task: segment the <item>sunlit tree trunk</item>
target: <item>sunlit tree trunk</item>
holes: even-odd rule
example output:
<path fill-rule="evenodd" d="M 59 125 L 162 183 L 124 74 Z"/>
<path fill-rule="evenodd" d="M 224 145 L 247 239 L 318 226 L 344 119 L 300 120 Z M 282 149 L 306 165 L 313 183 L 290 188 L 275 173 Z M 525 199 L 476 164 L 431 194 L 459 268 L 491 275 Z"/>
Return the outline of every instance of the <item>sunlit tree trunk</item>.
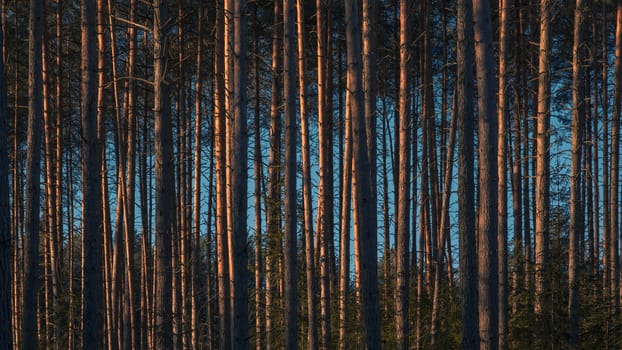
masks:
<path fill-rule="evenodd" d="M 396 249 L 396 292 L 395 296 L 396 314 L 396 331 L 397 349 L 405 350 L 409 348 L 408 342 L 409 332 L 409 262 L 410 216 L 410 159 L 410 137 L 412 120 L 410 110 L 410 29 L 410 17 L 411 3 L 407 0 L 400 0 L 400 43 L 399 104 L 399 135 L 396 130 L 396 138 L 399 137 L 399 152 L 401 160 L 398 167 L 399 187 L 400 194 L 397 204 L 397 226 Z M 375 162 L 374 158 L 369 158 Z"/>
<path fill-rule="evenodd" d="M 475 60 L 478 100 L 478 149 L 479 191 L 477 229 L 478 239 L 477 243 L 478 259 L 478 301 L 480 336 L 480 346 L 481 350 L 498 348 L 498 276 L 498 260 L 497 249 L 498 217 L 497 204 L 498 193 L 497 154 L 498 126 L 496 110 L 496 97 L 497 89 L 493 66 L 492 30 L 490 16 L 490 3 L 486 0 L 474 0 L 473 5 L 473 26 L 475 49 Z"/>
<path fill-rule="evenodd" d="M 230 312 L 230 293 L 228 260 L 229 250 L 227 236 L 227 213 L 226 168 L 227 147 L 226 142 L 226 131 L 225 76 L 225 61 L 224 52 L 225 48 L 224 35 L 224 15 L 223 0 L 218 0 L 216 8 L 214 74 L 215 79 L 214 90 L 215 107 L 214 112 L 214 144 L 216 180 L 216 236 L 217 256 L 218 312 L 219 328 L 218 343 L 220 349 L 227 350 L 231 348 L 230 330 L 231 325 Z"/>
<path fill-rule="evenodd" d="M 23 312 L 22 345 L 24 349 L 36 349 L 38 340 L 37 319 L 37 293 L 39 289 L 39 266 L 40 183 L 41 137 L 42 133 L 43 105 L 42 52 L 43 2 L 39 0 L 30 0 L 28 54 L 29 60 L 28 83 L 28 130 L 27 134 L 28 144 L 26 167 L 26 196 L 25 219 L 24 263 Z"/>
<path fill-rule="evenodd" d="M 298 63 L 299 95 L 300 122 L 301 130 L 303 201 L 304 232 L 305 252 L 305 263 L 307 290 L 307 311 L 308 315 L 307 342 L 307 346 L 309 350 L 318 350 L 316 300 L 315 296 L 316 290 L 316 275 L 314 259 L 315 254 L 313 245 L 314 241 L 311 172 L 311 163 L 309 129 L 309 118 L 307 108 L 306 64 L 305 55 L 305 20 L 303 0 L 296 0 L 297 14 L 297 43 Z"/>
<path fill-rule="evenodd" d="M 573 82 L 572 97 L 573 103 L 572 126 L 572 147 L 570 197 L 569 249 L 568 256 L 569 260 L 568 273 L 569 296 L 568 303 L 568 309 L 570 325 L 569 334 L 569 342 L 572 347 L 578 347 L 579 343 L 579 290 L 578 286 L 579 260 L 579 241 L 583 233 L 583 227 L 584 223 L 582 202 L 580 196 L 583 131 L 583 125 L 585 117 L 585 108 L 583 98 L 583 74 L 581 66 L 580 47 L 582 39 L 583 1 L 577 0 L 575 6 L 573 44 Z"/>
<path fill-rule="evenodd" d="M 551 4 L 549 0 L 540 0 L 540 32 L 537 111 L 536 162 L 535 222 L 535 295 L 534 310 L 537 315 L 541 315 L 545 305 L 545 296 L 548 287 L 546 274 L 549 236 L 549 218 L 550 156 L 550 71 L 550 16 Z"/>
<path fill-rule="evenodd" d="M 507 131 L 508 109 L 507 67 L 508 55 L 508 24 L 511 1 L 505 0 L 499 0 L 499 60 L 498 83 L 499 90 L 498 95 L 497 115 L 498 133 L 498 149 L 497 153 L 498 173 L 498 230 L 497 237 L 498 251 L 499 293 L 498 297 L 499 323 L 499 349 L 506 349 L 506 339 L 508 328 L 508 254 L 507 250 L 508 228 L 507 168 L 508 138 L 509 132 Z"/>

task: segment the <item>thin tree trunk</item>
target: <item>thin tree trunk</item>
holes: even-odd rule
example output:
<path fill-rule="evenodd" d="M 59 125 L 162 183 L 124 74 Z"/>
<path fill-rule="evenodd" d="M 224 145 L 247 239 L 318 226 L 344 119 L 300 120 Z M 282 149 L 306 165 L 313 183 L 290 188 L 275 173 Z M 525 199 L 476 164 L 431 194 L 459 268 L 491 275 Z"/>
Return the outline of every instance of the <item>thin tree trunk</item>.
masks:
<path fill-rule="evenodd" d="M 318 350 L 317 325 L 317 317 L 315 304 L 316 300 L 315 296 L 316 290 L 315 271 L 313 219 L 311 171 L 311 162 L 309 132 L 309 118 L 307 110 L 307 91 L 305 73 L 306 75 L 305 44 L 305 19 L 303 1 L 297 0 L 297 28 L 298 44 L 297 48 L 298 56 L 299 100 L 301 134 L 302 162 L 303 200 L 304 231 L 305 251 L 305 261 L 307 292 L 307 311 L 308 315 L 307 342 L 307 348 L 310 350 Z"/>
<path fill-rule="evenodd" d="M 263 166 L 261 142 L 261 128 L 260 83 L 259 70 L 260 58 L 257 51 L 258 41 L 258 35 L 255 31 L 253 40 L 254 51 L 257 55 L 254 60 L 254 116 L 254 189 L 255 229 L 255 331 L 256 350 L 261 350 L 263 347 L 263 326 L 265 321 L 264 316 L 265 310 L 262 306 L 262 281 L 264 275 L 263 271 L 262 256 L 262 233 L 263 227 L 262 220 L 261 203 L 263 174 L 262 170 Z"/>
<path fill-rule="evenodd" d="M 269 350 L 276 346 L 275 328 L 278 302 L 277 291 L 278 280 L 277 267 L 279 258 L 281 211 L 280 207 L 281 199 L 281 173 L 280 169 L 281 161 L 281 116 L 279 111 L 281 104 L 281 84 L 279 68 L 281 64 L 281 28 L 278 24 L 281 17 L 281 1 L 274 1 L 274 25 L 272 41 L 272 76 L 270 118 L 271 123 L 270 132 L 269 177 L 267 215 L 266 270 L 266 348 Z"/>
<path fill-rule="evenodd" d="M 10 193 L 9 180 L 9 162 L 8 154 L 9 150 L 8 125 L 7 94 L 5 76 L 5 63 L 4 24 L 6 20 L 6 16 L 3 11 L 3 15 L 0 19 L 0 25 L 4 29 L 0 35 L 0 45 L 3 49 L 3 54 L 0 58 L 0 141 L 0 175 L 0 290 L 0 349 L 5 350 L 11 349 L 13 345 L 12 330 L 12 316 L 11 294 L 13 285 L 17 281 L 12 281 L 11 270 L 11 254 L 12 250 L 11 233 L 11 224 L 9 194 Z M 6 4 L 2 4 L 2 10 L 5 11 Z M 13 165 L 17 168 L 17 163 Z"/>
<path fill-rule="evenodd" d="M 330 312 L 330 291 L 329 236 L 333 229 L 332 214 L 332 166 L 332 130 L 331 116 L 327 106 L 329 91 L 328 86 L 329 82 L 328 67 L 328 39 L 330 30 L 328 26 L 329 0 L 316 0 L 317 48 L 317 70 L 318 84 L 317 88 L 318 110 L 319 171 L 318 220 L 317 232 L 320 244 L 319 254 L 320 268 L 320 310 L 321 336 L 320 349 L 328 349 L 331 343 Z"/>
<path fill-rule="evenodd" d="M 24 279 L 22 344 L 25 349 L 37 349 L 38 336 L 37 325 L 37 293 L 39 289 L 39 233 L 40 215 L 39 210 L 40 198 L 40 171 L 43 104 L 42 51 L 43 1 L 37 0 L 31 0 L 29 16 L 29 45 L 28 50 L 29 62 L 28 85 L 28 145 L 26 165 L 26 193 L 25 232 L 28 238 L 24 242 L 24 258 L 25 274 Z"/>
<path fill-rule="evenodd" d="M 585 118 L 585 107 L 583 101 L 583 95 L 582 80 L 583 74 L 581 66 L 580 49 L 582 38 L 581 30 L 583 19 L 583 0 L 577 0 L 575 5 L 573 45 L 573 87 L 572 94 L 573 104 L 572 127 L 572 149 L 571 172 L 570 201 L 569 252 L 568 280 L 569 288 L 568 310 L 570 326 L 569 333 L 569 345 L 575 348 L 579 346 L 579 297 L 578 282 L 579 264 L 579 240 L 583 233 L 583 208 L 580 198 L 581 171 L 583 132 L 583 125 Z"/>
<path fill-rule="evenodd" d="M 343 162 L 343 179 L 341 191 L 342 191 L 341 219 L 340 246 L 340 273 L 339 296 L 339 349 L 343 350 L 347 349 L 347 337 L 348 315 L 347 309 L 348 303 L 348 291 L 350 287 L 350 230 L 351 222 L 350 220 L 352 188 L 352 143 L 351 114 L 348 107 L 346 111 L 345 124 Z"/>
<path fill-rule="evenodd" d="M 497 245 L 498 221 L 497 210 L 498 200 L 498 177 L 497 170 L 498 126 L 496 111 L 496 92 L 497 88 L 492 69 L 493 65 L 492 30 L 490 20 L 490 3 L 486 0 L 474 0 L 473 5 L 473 25 L 475 48 L 475 59 L 478 100 L 478 157 L 479 179 L 479 199 L 477 228 L 478 238 L 478 289 L 479 297 L 478 302 L 480 334 L 480 346 L 482 350 L 498 348 L 498 337 L 499 333 L 498 322 L 498 249 Z"/>
<path fill-rule="evenodd" d="M 619 286 L 619 252 L 618 248 L 619 232 L 619 192 L 620 138 L 620 117 L 622 113 L 622 2 L 617 1 L 616 31 L 615 67 L 614 94 L 614 102 L 612 118 L 611 142 L 610 187 L 609 191 L 610 195 L 609 199 L 610 229 L 609 234 L 611 239 L 610 248 L 610 258 L 609 262 L 611 275 L 610 279 L 611 287 L 611 298 L 612 304 L 617 314 L 620 295 Z"/>
<path fill-rule="evenodd" d="M 216 174 L 216 229 L 218 292 L 219 348 L 225 350 L 231 349 L 230 329 L 231 325 L 230 312 L 230 291 L 229 278 L 227 228 L 228 223 L 226 209 L 227 205 L 226 176 L 226 159 L 227 155 L 226 130 L 225 78 L 224 35 L 224 15 L 223 0 L 217 3 L 216 9 L 215 42 L 215 61 L 214 74 L 215 78 L 214 93 L 215 106 L 214 111 L 214 145 L 216 162 L 215 166 Z"/>
<path fill-rule="evenodd" d="M 396 272 L 396 292 L 395 296 L 396 314 L 396 333 L 397 349 L 405 350 L 409 348 L 408 336 L 409 332 L 409 271 L 410 207 L 410 159 L 410 133 L 411 122 L 410 105 L 410 37 L 410 13 L 411 3 L 407 0 L 400 0 L 399 6 L 400 14 L 400 50 L 399 109 L 399 135 L 395 134 L 399 139 L 399 154 L 401 160 L 398 167 L 399 179 L 399 199 L 397 203 Z"/>
<path fill-rule="evenodd" d="M 297 349 L 298 318 L 297 285 L 297 224 L 296 208 L 297 204 L 296 169 L 296 148 L 297 142 L 296 133 L 296 47 L 295 39 L 296 31 L 296 18 L 294 0 L 283 0 L 283 24 L 284 32 L 283 39 L 284 71 L 283 80 L 285 132 L 285 157 L 284 196 L 284 246 L 285 311 L 286 338 L 285 343 L 286 349 Z"/>
<path fill-rule="evenodd" d="M 195 110 L 195 129 L 194 172 L 193 221 L 192 243 L 190 251 L 191 275 L 191 323 L 190 327 L 191 343 L 189 348 L 196 349 L 200 347 L 200 336 L 204 328 L 199 325 L 199 321 L 200 313 L 199 309 L 200 303 L 200 277 L 203 273 L 200 267 L 201 259 L 201 184 L 202 159 L 201 155 L 203 114 L 202 107 L 202 81 L 201 77 L 202 69 L 202 53 L 203 47 L 202 43 L 203 35 L 202 29 L 204 14 L 204 9 L 200 4 L 197 15 L 198 27 L 198 32 L 196 52 Z M 207 259 L 210 260 L 210 253 L 208 250 Z M 206 289 L 210 289 L 209 284 Z M 206 303 L 210 303 L 209 298 Z"/>
<path fill-rule="evenodd" d="M 511 2 L 507 0 L 499 0 L 499 59 L 498 84 L 499 88 L 497 109 L 498 141 L 497 161 L 498 165 L 498 230 L 497 234 L 498 248 L 498 270 L 499 274 L 498 309 L 499 334 L 498 345 L 500 349 L 506 349 L 506 339 L 508 328 L 508 254 L 507 250 L 508 226 L 507 183 L 507 149 L 509 132 L 507 131 L 508 107 L 507 69 L 506 64 L 508 60 L 508 24 Z"/>
<path fill-rule="evenodd" d="M 440 243 L 436 257 L 436 266 L 434 282 L 434 291 L 432 303 L 431 337 L 431 347 L 438 346 L 436 339 L 439 326 L 438 323 L 438 316 L 441 311 L 441 278 L 443 271 L 444 258 L 448 240 L 445 236 L 448 235 L 450 197 L 453 178 L 453 158 L 455 145 L 456 125 L 457 114 L 453 113 L 449 127 L 449 134 L 447 140 L 447 153 L 445 159 L 444 170 L 443 189 L 441 205 L 441 218 L 438 233 L 440 236 Z M 449 260 L 450 252 L 447 253 L 448 259 L 447 264 L 450 265 L 451 261 Z"/>

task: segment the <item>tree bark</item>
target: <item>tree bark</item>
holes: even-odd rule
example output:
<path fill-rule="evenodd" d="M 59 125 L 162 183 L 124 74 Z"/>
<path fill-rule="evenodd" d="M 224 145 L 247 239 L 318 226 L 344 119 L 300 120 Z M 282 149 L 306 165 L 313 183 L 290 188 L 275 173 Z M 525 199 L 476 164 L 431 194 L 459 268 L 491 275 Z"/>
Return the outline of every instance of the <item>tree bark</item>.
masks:
<path fill-rule="evenodd" d="M 410 16 L 411 3 L 407 0 L 400 0 L 399 6 L 400 14 L 400 43 L 399 104 L 399 136 L 399 150 L 400 160 L 398 168 L 399 197 L 397 203 L 396 272 L 396 292 L 395 296 L 396 314 L 396 333 L 397 349 L 405 350 L 409 348 L 408 342 L 409 328 L 409 272 L 410 206 L 410 151 L 411 118 L 410 107 L 410 34 Z"/>
<path fill-rule="evenodd" d="M 155 349 L 172 349 L 173 343 L 172 307 L 171 303 L 172 289 L 172 234 L 174 206 L 174 185 L 172 147 L 172 126 L 169 108 L 168 84 L 165 78 L 165 68 L 167 64 L 167 53 L 166 40 L 170 23 L 166 1 L 156 0 L 154 4 L 154 22 L 153 29 L 154 51 L 154 116 L 155 128 L 154 141 L 155 147 L 156 181 L 155 200 L 156 210 L 155 225 L 156 267 L 155 312 Z"/>
<path fill-rule="evenodd" d="M 507 247 L 508 231 L 507 174 L 508 133 L 507 129 L 508 111 L 508 103 L 507 70 L 506 63 L 508 59 L 508 24 L 511 2 L 507 0 L 499 0 L 499 59 L 498 84 L 499 90 L 498 95 L 497 116 L 498 132 L 497 141 L 498 149 L 497 153 L 498 173 L 498 231 L 497 235 L 498 247 L 498 268 L 499 276 L 498 295 L 499 349 L 506 349 L 506 339 L 508 328 L 508 251 Z"/>
<path fill-rule="evenodd" d="M 360 254 L 358 258 L 360 263 L 361 309 L 361 315 L 364 320 L 365 338 L 365 344 L 369 350 L 380 349 L 379 301 L 378 296 L 377 271 L 377 229 L 368 221 L 375 212 L 374 204 L 371 200 L 372 191 L 370 159 L 367 147 L 368 137 L 365 126 L 364 97 L 361 64 L 361 28 L 358 2 L 354 0 L 347 0 L 345 4 L 347 55 L 348 94 L 350 95 L 353 138 L 353 176 L 356 180 L 354 199 L 358 212 L 355 216 L 355 221 L 358 221 Z"/>
<path fill-rule="evenodd" d="M 579 346 L 579 287 L 578 283 L 579 263 L 579 241 L 583 233 L 583 208 L 580 196 L 581 172 L 583 132 L 583 125 L 585 118 L 585 108 L 583 100 L 583 74 L 581 65 L 580 48 L 582 39 L 583 7 L 583 0 L 577 0 L 575 4 L 573 44 L 573 84 L 572 97 L 573 103 L 572 126 L 572 147 L 570 197 L 569 256 L 568 274 L 569 296 L 568 302 L 569 324 L 569 345 L 575 348 Z"/>
<path fill-rule="evenodd" d="M 82 159 L 83 193 L 85 200 L 83 204 L 84 218 L 83 238 L 84 246 L 84 275 L 83 344 L 83 349 L 97 349 L 103 344 L 102 321 L 101 313 L 102 309 L 102 271 L 101 267 L 102 255 L 102 244 L 101 227 L 102 223 L 100 175 L 97 170 L 101 167 L 101 152 L 97 129 L 97 85 L 96 74 L 97 70 L 96 51 L 96 17 L 94 0 L 83 0 L 81 6 L 82 28 L 82 95 L 81 99 L 82 143 Z"/>
<path fill-rule="evenodd" d="M 328 68 L 329 48 L 328 44 L 330 28 L 328 26 L 329 8 L 330 0 L 316 0 L 317 48 L 317 64 L 318 90 L 317 94 L 318 102 L 318 132 L 319 154 L 319 183 L 318 206 L 318 224 L 317 233 L 320 245 L 319 253 L 320 271 L 320 297 L 321 349 L 328 349 L 331 343 L 330 312 L 330 245 L 329 241 L 333 228 L 332 201 L 333 183 L 332 140 L 332 127 L 331 116 L 327 106 L 329 98 L 329 75 Z"/>
<path fill-rule="evenodd" d="M 248 272 L 247 223 L 247 160 L 248 140 L 247 117 L 246 76 L 246 38 L 247 32 L 246 1 L 240 0 L 234 4 L 233 13 L 233 66 L 232 116 L 233 120 L 231 160 L 232 209 L 232 239 L 233 267 L 232 274 L 233 286 L 232 295 L 233 299 L 232 312 L 232 348 L 241 350 L 248 349 Z"/>
<path fill-rule="evenodd" d="M 497 245 L 498 221 L 497 207 L 498 203 L 498 183 L 497 164 L 498 130 L 496 108 L 496 93 L 497 89 L 493 68 L 492 31 L 490 17 L 490 3 L 486 0 L 474 0 L 473 5 L 473 25 L 475 48 L 475 62 L 478 97 L 478 157 L 479 179 L 479 199 L 477 227 L 478 241 L 478 289 L 479 297 L 478 302 L 480 334 L 480 346 L 481 350 L 498 348 L 498 296 L 498 249 Z"/>
<path fill-rule="evenodd" d="M 37 325 L 37 295 L 39 287 L 39 266 L 40 183 L 41 137 L 42 133 L 43 101 L 42 50 L 43 2 L 39 0 L 30 0 L 28 53 L 29 59 L 28 84 L 28 145 L 26 165 L 26 196 L 25 219 L 25 232 L 27 237 L 24 243 L 24 263 L 23 312 L 22 347 L 29 349 L 37 349 L 38 336 Z"/>
<path fill-rule="evenodd" d="M 304 6 L 302 0 L 297 0 L 296 5 L 297 9 L 298 63 L 299 95 L 301 135 L 302 161 L 303 203 L 305 254 L 305 261 L 307 292 L 307 311 L 308 315 L 307 342 L 308 349 L 313 350 L 318 350 L 317 325 L 317 317 L 315 303 L 316 286 L 315 255 L 313 243 L 314 242 L 313 221 L 311 170 L 311 162 L 309 132 L 309 118 L 307 110 L 307 101 L 306 97 L 307 93 L 306 81 L 305 38 L 305 23 Z"/>
<path fill-rule="evenodd" d="M 537 116 L 536 155 L 535 232 L 535 295 L 534 310 L 537 315 L 541 315 L 545 304 L 545 296 L 548 286 L 546 274 L 549 239 L 549 211 L 550 163 L 550 125 L 550 61 L 549 57 L 550 51 L 550 0 L 540 0 L 540 31 L 538 83 Z"/>
<path fill-rule="evenodd" d="M 229 269 L 228 261 L 229 251 L 227 236 L 227 208 L 226 171 L 227 146 L 226 139 L 226 125 L 227 111 L 225 101 L 225 68 L 224 15 L 223 1 L 219 0 L 216 7 L 214 74 L 215 78 L 214 91 L 214 139 L 215 166 L 216 176 L 216 240 L 217 252 L 218 316 L 219 324 L 218 343 L 220 349 L 227 350 L 231 348 L 230 332 L 231 328 Z"/>
<path fill-rule="evenodd" d="M 285 133 L 285 165 L 284 188 L 284 213 L 285 219 L 284 226 L 284 259 L 286 338 L 285 349 L 297 349 L 298 316 L 297 287 L 297 224 L 296 208 L 297 204 L 296 171 L 296 149 L 297 145 L 296 128 L 296 45 L 295 41 L 296 29 L 295 0 L 283 0 L 283 22 L 284 34 L 283 38 L 284 72 L 283 78 Z"/>

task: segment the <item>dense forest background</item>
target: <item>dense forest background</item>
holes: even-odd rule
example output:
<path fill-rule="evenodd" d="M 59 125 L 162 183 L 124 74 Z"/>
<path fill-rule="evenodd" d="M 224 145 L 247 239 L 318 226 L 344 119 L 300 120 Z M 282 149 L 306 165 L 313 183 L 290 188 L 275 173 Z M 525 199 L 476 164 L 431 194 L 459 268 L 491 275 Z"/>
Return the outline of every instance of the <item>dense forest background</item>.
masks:
<path fill-rule="evenodd" d="M 622 112 L 622 1 L 571 0 L 423 0 L 273 0 L 56 0 L 1 0 L 0 115 L 0 349 L 68 348 L 105 349 L 354 349 L 606 349 L 622 347 L 620 240 L 620 116 Z"/>

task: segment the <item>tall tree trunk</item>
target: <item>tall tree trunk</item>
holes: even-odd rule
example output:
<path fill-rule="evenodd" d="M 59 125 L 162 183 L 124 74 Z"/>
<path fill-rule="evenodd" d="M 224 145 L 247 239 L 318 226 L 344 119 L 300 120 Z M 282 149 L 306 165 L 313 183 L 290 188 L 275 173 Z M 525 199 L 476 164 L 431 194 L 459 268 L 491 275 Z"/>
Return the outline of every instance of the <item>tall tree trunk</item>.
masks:
<path fill-rule="evenodd" d="M 201 76 L 203 64 L 202 57 L 203 24 L 205 13 L 203 6 L 199 5 L 197 17 L 198 25 L 198 32 L 196 52 L 196 70 L 195 93 L 195 118 L 194 183 L 193 210 L 193 223 L 192 242 L 190 251 L 191 275 L 191 325 L 190 327 L 191 339 L 190 349 L 197 349 L 201 347 L 200 336 L 205 328 L 199 325 L 201 314 L 199 310 L 201 300 L 200 298 L 201 276 L 207 275 L 202 273 L 201 264 L 202 260 L 201 255 L 201 183 L 202 161 L 201 153 L 202 149 L 202 131 L 203 127 L 202 94 L 202 81 Z M 207 259 L 212 259 L 208 250 Z M 212 288 L 208 283 L 207 289 Z M 207 198 L 210 203 L 212 198 Z M 209 298 L 207 302 L 210 303 Z"/>
<path fill-rule="evenodd" d="M 232 240 L 233 266 L 232 275 L 233 285 L 232 296 L 233 300 L 232 311 L 232 348 L 241 350 L 248 349 L 248 270 L 247 263 L 248 259 L 247 238 L 247 160 L 248 138 L 247 124 L 246 71 L 246 38 L 247 32 L 246 1 L 240 0 L 235 3 L 233 10 L 233 31 L 234 35 L 232 43 L 234 57 L 232 69 L 233 73 L 232 110 L 233 126 L 231 143 L 233 148 L 230 153 L 232 157 L 231 165 L 232 203 Z"/>
<path fill-rule="evenodd" d="M 279 68 L 281 64 L 281 28 L 278 24 L 282 16 L 281 11 L 282 1 L 274 1 L 274 25 L 272 41 L 272 76 L 270 118 L 271 123 L 270 132 L 269 179 L 267 214 L 266 269 L 266 349 L 271 349 L 276 345 L 274 333 L 275 328 L 278 302 L 277 292 L 278 278 L 277 267 L 279 258 L 281 211 L 280 207 L 281 201 L 281 119 L 280 111 L 281 101 L 281 82 Z"/>
<path fill-rule="evenodd" d="M 263 257 L 262 240 L 262 231 L 264 230 L 262 220 L 262 207 L 261 202 L 263 178 L 263 163 L 261 139 L 261 128 L 260 83 L 259 70 L 260 58 L 258 54 L 258 33 L 254 32 L 254 51 L 257 55 L 254 60 L 254 119 L 254 189 L 255 229 L 255 330 L 255 335 L 256 349 L 260 350 L 264 347 L 263 340 L 263 331 L 265 319 L 265 308 L 262 307 L 263 301 L 263 296 L 262 291 L 264 274 L 262 261 Z"/>
<path fill-rule="evenodd" d="M 297 241 L 296 208 L 297 204 L 296 171 L 297 156 L 296 151 L 297 144 L 296 129 L 296 45 L 295 40 L 296 28 L 295 0 L 283 0 L 283 22 L 284 34 L 283 38 L 284 72 L 283 78 L 285 133 L 285 165 L 284 188 L 284 261 L 285 299 L 286 349 L 297 349 L 298 316 L 297 287 Z"/>
<path fill-rule="evenodd" d="M 331 343 L 330 312 L 330 265 L 329 238 L 333 229 L 332 198 L 333 194 L 332 186 L 333 178 L 332 169 L 333 165 L 332 158 L 332 117 L 327 107 L 327 103 L 329 99 L 329 86 L 328 59 L 329 51 L 328 40 L 330 30 L 328 26 L 329 8 L 330 0 L 316 0 L 317 47 L 318 107 L 318 132 L 319 154 L 319 183 L 318 206 L 318 224 L 317 233 L 320 245 L 319 253 L 320 269 L 320 304 L 321 332 L 322 336 L 320 345 L 320 349 L 328 349 Z"/>
<path fill-rule="evenodd" d="M 94 0 L 83 0 L 81 4 L 82 32 L 82 89 L 81 93 L 82 153 L 83 198 L 85 198 L 83 205 L 83 213 L 84 273 L 83 345 L 83 349 L 97 349 L 103 344 L 101 311 L 102 313 L 102 271 L 101 267 L 102 257 L 102 244 L 101 227 L 102 223 L 100 175 L 97 170 L 101 167 L 101 153 L 97 129 L 97 85 L 96 74 L 97 70 L 96 51 L 96 5 Z"/>
<path fill-rule="evenodd" d="M 26 166 L 26 186 L 25 231 L 27 237 L 24 243 L 24 266 L 25 271 L 23 293 L 23 312 L 22 347 L 29 349 L 36 349 L 38 344 L 37 317 L 37 295 L 39 288 L 39 260 L 40 188 L 40 176 L 41 144 L 43 108 L 42 48 L 43 1 L 37 0 L 30 0 L 28 53 L 29 59 L 28 84 L 28 144 Z"/>
<path fill-rule="evenodd" d="M 396 314 L 396 331 L 397 349 L 405 350 L 409 348 L 408 342 L 409 330 L 409 269 L 410 209 L 410 151 L 411 118 L 410 107 L 410 32 L 410 17 L 411 3 L 407 0 L 400 0 L 399 6 L 400 14 L 400 50 L 399 109 L 399 136 L 396 130 L 396 138 L 399 137 L 399 153 L 401 160 L 398 167 L 399 179 L 399 194 L 397 205 L 396 270 L 396 292 L 395 296 Z"/>
<path fill-rule="evenodd" d="M 171 298 L 172 290 L 172 270 L 171 266 L 172 252 L 172 232 L 175 194 L 174 193 L 173 163 L 172 150 L 172 126 L 169 107 L 168 85 L 165 78 L 165 68 L 167 64 L 166 41 L 169 25 L 170 25 L 166 0 L 155 0 L 154 7 L 153 38 L 154 42 L 154 124 L 155 132 L 154 136 L 156 175 L 155 203 L 156 207 L 155 227 L 156 267 L 155 312 L 155 349 L 171 349 L 173 345 L 172 314 Z"/>
<path fill-rule="evenodd" d="M 549 61 L 550 47 L 550 10 L 551 4 L 549 0 L 540 0 L 540 31 L 538 83 L 536 153 L 536 169 L 535 224 L 535 297 L 534 310 L 537 315 L 541 315 L 545 305 L 545 296 L 548 286 L 546 274 L 549 236 L 549 217 L 550 157 L 550 125 L 550 65 Z"/>
<path fill-rule="evenodd" d="M 497 235 L 498 253 L 499 290 L 498 299 L 499 349 L 506 349 L 506 339 L 508 328 L 508 254 L 507 250 L 508 226 L 507 183 L 507 157 L 508 133 L 507 129 L 508 109 L 507 69 L 506 64 L 508 60 L 508 24 L 511 1 L 505 0 L 499 0 L 499 58 L 498 85 L 499 89 L 497 111 L 498 136 L 497 151 L 498 175 L 498 231 Z"/>
<path fill-rule="evenodd" d="M 297 33 L 298 39 L 297 43 L 298 61 L 299 97 L 300 121 L 301 130 L 302 166 L 303 198 L 304 235 L 305 247 L 305 262 L 307 291 L 307 312 L 308 316 L 307 341 L 307 348 L 310 350 L 318 350 L 317 325 L 317 317 L 315 304 L 316 300 L 315 296 L 316 292 L 316 275 L 314 259 L 315 254 L 313 245 L 314 241 L 311 172 L 311 163 L 309 129 L 309 118 L 307 110 L 307 90 L 305 74 L 306 74 L 305 45 L 305 18 L 303 0 L 297 0 L 296 4 L 297 10 Z"/>
<path fill-rule="evenodd" d="M 8 153 L 9 149 L 8 126 L 7 94 L 5 76 L 5 56 L 3 50 L 3 54 L 0 58 L 0 141 L 0 175 L 0 290 L 0 349 L 5 350 L 11 349 L 13 345 L 12 330 L 12 312 L 11 298 L 12 286 L 17 282 L 12 280 L 11 271 L 11 255 L 12 251 L 10 207 L 9 196 L 10 191 L 9 182 L 9 160 Z M 0 33 L 0 47 L 5 48 L 4 41 L 5 30 Z M 0 19 L 0 25 L 4 30 L 4 24 L 7 16 L 3 15 Z M 5 11 L 6 4 L 2 4 L 2 10 Z"/>
<path fill-rule="evenodd" d="M 231 349 L 230 329 L 231 325 L 230 302 L 229 267 L 228 263 L 229 249 L 227 237 L 227 208 L 226 173 L 227 145 L 226 140 L 226 126 L 227 112 L 226 108 L 225 71 L 224 12 L 223 1 L 219 0 L 216 7 L 215 44 L 215 60 L 214 74 L 215 78 L 214 91 L 215 106 L 214 111 L 214 142 L 216 181 L 216 229 L 218 292 L 219 348 L 225 350 Z"/>
<path fill-rule="evenodd" d="M 343 350 L 347 349 L 347 337 L 348 315 L 347 309 L 348 305 L 348 291 L 350 287 L 350 234 L 351 218 L 352 174 L 352 136 L 351 115 L 349 107 L 346 107 L 345 128 L 344 136 L 343 167 L 342 173 L 343 177 L 342 186 L 341 204 L 340 261 L 339 306 L 339 349 Z"/>
<path fill-rule="evenodd" d="M 361 65 L 361 30 L 359 6 L 356 0 L 347 0 L 345 4 L 347 55 L 348 94 L 350 95 L 353 138 L 353 176 L 356 180 L 354 199 L 358 212 L 355 216 L 355 221 L 358 221 L 359 241 L 354 243 L 359 245 L 360 253 L 358 257 L 360 264 L 361 308 L 361 314 L 364 320 L 365 342 L 368 350 L 380 349 L 380 334 L 378 288 L 377 279 L 377 228 L 368 221 L 375 213 L 375 207 L 371 197 L 372 188 L 370 160 L 367 145 L 367 134 L 365 126 L 364 96 Z"/>
<path fill-rule="evenodd" d="M 611 275 L 610 279 L 611 299 L 612 303 L 617 314 L 619 301 L 619 251 L 618 243 L 619 239 L 619 193 L 620 137 L 620 117 L 622 113 L 622 2 L 618 1 L 617 5 L 616 28 L 616 34 L 614 95 L 614 101 L 611 130 L 611 152 L 609 202 L 610 226 L 609 234 L 611 239 L 610 244 L 610 258 L 609 262 Z"/>
<path fill-rule="evenodd" d="M 571 171 L 570 204 L 569 251 L 568 282 L 569 288 L 568 310 L 570 323 L 569 336 L 569 345 L 575 348 L 579 346 L 579 287 L 578 283 L 579 263 L 579 240 L 583 233 L 583 208 L 580 197 L 581 172 L 583 132 L 583 125 L 585 118 L 585 108 L 583 100 L 583 74 L 581 66 L 580 47 L 582 39 L 583 7 L 583 0 L 577 0 L 575 5 L 573 45 L 573 85 L 572 96 L 573 104 L 572 127 L 572 148 Z"/>
<path fill-rule="evenodd" d="M 492 32 L 490 16 L 490 3 L 486 0 L 474 0 L 473 5 L 473 25 L 475 48 L 475 62 L 478 97 L 478 157 L 479 179 L 479 199 L 477 227 L 478 239 L 478 289 L 479 297 L 478 302 L 480 334 L 480 346 L 482 350 L 498 348 L 498 280 L 498 253 L 497 248 L 498 218 L 497 205 L 498 191 L 497 156 L 498 125 L 496 111 L 496 81 L 492 70 L 493 64 Z"/>

